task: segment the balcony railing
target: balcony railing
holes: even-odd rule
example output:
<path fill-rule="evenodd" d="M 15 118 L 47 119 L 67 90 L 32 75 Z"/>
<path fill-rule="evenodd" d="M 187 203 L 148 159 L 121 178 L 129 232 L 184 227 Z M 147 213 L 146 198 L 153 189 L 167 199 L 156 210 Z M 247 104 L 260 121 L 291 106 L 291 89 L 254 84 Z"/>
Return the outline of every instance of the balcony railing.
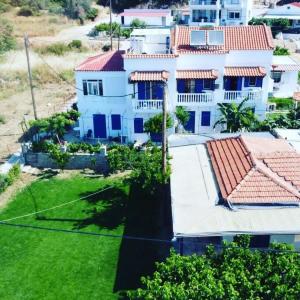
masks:
<path fill-rule="evenodd" d="M 161 110 L 162 108 L 163 100 L 134 100 L 133 104 L 134 108 L 134 110 L 141 111 L 150 111 Z"/>
<path fill-rule="evenodd" d="M 213 102 L 214 97 L 213 96 L 213 92 L 209 93 L 178 93 L 177 96 L 177 105 L 192 106 L 203 105 L 208 104 L 212 104 Z"/>
<path fill-rule="evenodd" d="M 241 101 L 245 99 L 246 98 L 248 98 L 249 101 L 257 101 L 261 100 L 262 95 L 262 91 L 260 90 L 254 90 L 252 91 L 225 91 L 224 96 L 224 100 L 227 101 L 231 102 L 232 101 Z"/>

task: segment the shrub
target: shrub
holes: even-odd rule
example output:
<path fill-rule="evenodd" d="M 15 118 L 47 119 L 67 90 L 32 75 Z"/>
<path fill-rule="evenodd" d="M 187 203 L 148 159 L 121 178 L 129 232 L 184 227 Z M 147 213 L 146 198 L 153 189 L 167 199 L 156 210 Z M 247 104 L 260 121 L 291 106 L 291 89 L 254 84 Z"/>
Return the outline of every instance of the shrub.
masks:
<path fill-rule="evenodd" d="M 8 183 L 7 176 L 2 174 L 0 174 L 0 193 L 4 192 L 9 185 Z"/>
<path fill-rule="evenodd" d="M 91 20 L 94 21 L 96 17 L 97 17 L 99 12 L 98 9 L 94 8 L 89 9 L 86 13 L 86 18 Z"/>
<path fill-rule="evenodd" d="M 143 21 L 139 19 L 136 19 L 132 20 L 132 21 L 130 25 L 132 28 L 146 28 L 146 22 Z"/>
<path fill-rule="evenodd" d="M 63 152 L 59 144 L 55 144 L 49 143 L 48 146 L 48 152 L 50 156 L 57 164 L 61 170 L 65 170 L 64 169 L 66 165 L 69 161 L 71 156 L 70 155 L 68 152 Z"/>
<path fill-rule="evenodd" d="M 8 4 L 3 2 L 0 2 L 0 13 L 4 13 L 9 11 L 11 8 L 12 7 Z"/>
<path fill-rule="evenodd" d="M 288 49 L 283 47 L 277 46 L 276 47 L 273 53 L 273 54 L 277 56 L 281 56 L 290 55 L 290 53 Z"/>
<path fill-rule="evenodd" d="M 50 54 L 54 55 L 61 56 L 70 51 L 70 46 L 69 48 L 66 44 L 59 42 L 57 42 L 42 48 L 39 48 L 39 52 L 44 55 L 46 54 Z"/>
<path fill-rule="evenodd" d="M 31 7 L 29 6 L 22 6 L 17 13 L 18 16 L 22 16 L 26 17 L 33 16 L 37 14 L 37 11 Z"/>
<path fill-rule="evenodd" d="M 6 52 L 15 48 L 16 46 L 16 42 L 15 38 L 13 34 L 13 26 L 6 20 L 2 18 L 0 18 L 0 55 Z"/>
<path fill-rule="evenodd" d="M 176 106 L 176 111 L 175 113 L 176 117 L 180 123 L 181 125 L 185 126 L 189 120 L 190 116 L 188 112 L 184 107 L 180 106 L 178 106 L 177 108 Z"/>
<path fill-rule="evenodd" d="M 292 98 L 270 98 L 269 97 L 268 102 L 275 103 L 276 105 L 276 109 L 279 110 L 288 110 L 294 107 L 294 102 Z"/>
<path fill-rule="evenodd" d="M 0 115 L 0 124 L 5 124 L 6 122 L 5 117 L 2 115 Z"/>
<path fill-rule="evenodd" d="M 161 113 L 154 116 L 147 120 L 144 124 L 144 128 L 145 132 L 152 133 L 161 133 L 162 131 L 162 127 L 163 117 L 162 113 Z M 171 128 L 173 125 L 173 121 L 170 115 L 168 113 L 167 116 L 167 128 Z"/>
<path fill-rule="evenodd" d="M 102 50 L 105 52 L 109 51 L 111 48 L 112 47 L 108 44 L 104 44 L 106 45 L 103 45 Z"/>
<path fill-rule="evenodd" d="M 9 185 L 11 185 L 15 180 L 19 178 L 21 173 L 21 169 L 19 164 L 15 164 L 9 171 L 7 175 L 7 180 Z"/>
<path fill-rule="evenodd" d="M 72 40 L 72 42 L 71 42 L 67 45 L 71 48 L 80 49 L 82 46 L 82 42 L 79 40 Z"/>

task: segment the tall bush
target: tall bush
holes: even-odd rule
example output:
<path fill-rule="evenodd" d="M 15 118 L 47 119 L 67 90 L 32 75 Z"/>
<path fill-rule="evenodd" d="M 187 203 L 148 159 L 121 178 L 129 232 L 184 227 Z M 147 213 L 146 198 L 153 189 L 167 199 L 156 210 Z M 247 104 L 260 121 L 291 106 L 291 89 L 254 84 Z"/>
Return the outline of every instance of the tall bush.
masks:
<path fill-rule="evenodd" d="M 13 34 L 13 27 L 11 23 L 9 23 L 6 19 L 0 18 L 0 55 L 15 48 L 16 46 L 16 42 L 15 38 Z"/>

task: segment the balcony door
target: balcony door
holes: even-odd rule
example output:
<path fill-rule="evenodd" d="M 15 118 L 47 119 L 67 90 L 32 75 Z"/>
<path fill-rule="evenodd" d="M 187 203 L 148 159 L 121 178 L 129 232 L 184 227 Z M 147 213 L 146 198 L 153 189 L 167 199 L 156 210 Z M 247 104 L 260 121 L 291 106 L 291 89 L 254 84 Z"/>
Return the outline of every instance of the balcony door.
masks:
<path fill-rule="evenodd" d="M 224 80 L 224 89 L 227 91 L 240 91 L 242 88 L 242 77 L 225 77 Z"/>

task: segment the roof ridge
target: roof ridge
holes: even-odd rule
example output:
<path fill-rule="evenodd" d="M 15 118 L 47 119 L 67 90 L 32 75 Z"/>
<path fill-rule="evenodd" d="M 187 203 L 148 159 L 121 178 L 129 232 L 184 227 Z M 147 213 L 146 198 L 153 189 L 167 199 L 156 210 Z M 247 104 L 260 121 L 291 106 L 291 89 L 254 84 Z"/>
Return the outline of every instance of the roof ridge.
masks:
<path fill-rule="evenodd" d="M 271 31 L 270 27 L 269 27 L 265 24 L 261 25 L 264 27 L 265 32 L 268 44 L 270 48 L 274 49 L 274 45 Z"/>

